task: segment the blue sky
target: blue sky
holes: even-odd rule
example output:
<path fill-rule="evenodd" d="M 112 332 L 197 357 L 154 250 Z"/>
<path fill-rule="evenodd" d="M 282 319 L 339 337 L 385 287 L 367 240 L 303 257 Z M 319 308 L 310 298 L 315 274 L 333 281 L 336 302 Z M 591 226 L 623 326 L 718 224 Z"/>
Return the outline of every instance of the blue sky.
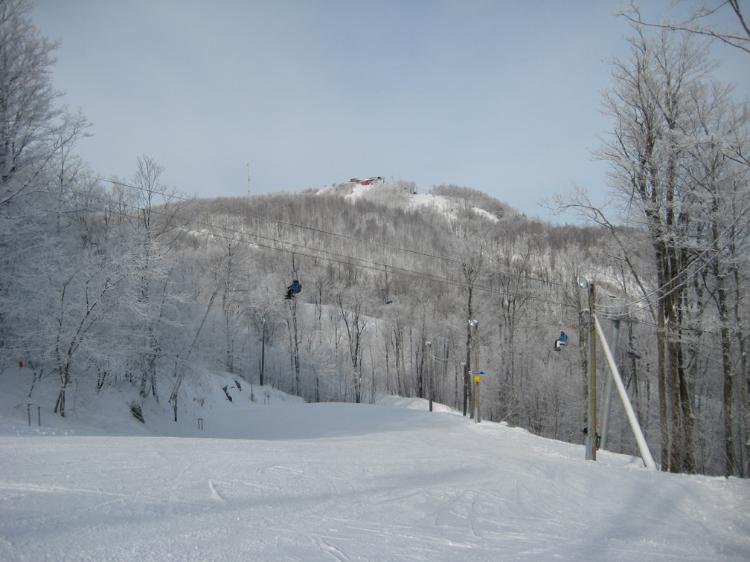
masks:
<path fill-rule="evenodd" d="M 552 218 L 538 202 L 581 185 L 600 202 L 606 193 L 606 166 L 590 155 L 611 125 L 601 113 L 601 93 L 609 86 L 609 59 L 624 55 L 628 24 L 613 14 L 623 5 L 620 1 L 352 0 L 203 1 L 177 0 L 36 0 L 35 22 L 46 36 L 61 40 L 54 76 L 55 85 L 66 93 L 64 103 L 81 108 L 92 123 L 94 136 L 81 142 L 80 152 L 100 175 L 133 176 L 138 154 L 150 155 L 165 166 L 164 182 L 190 195 L 233 196 L 247 194 L 247 161 L 251 168 L 251 192 L 293 191 L 336 183 L 354 176 L 378 175 L 417 182 L 421 192 L 443 182 L 477 188 L 532 216 L 565 223 L 575 218 Z M 742 81 L 737 91 L 745 97 L 750 89 L 749 57 L 718 47 L 715 54 L 723 60 L 722 77 Z M 670 3 L 648 3 L 658 16 L 666 13 Z"/>

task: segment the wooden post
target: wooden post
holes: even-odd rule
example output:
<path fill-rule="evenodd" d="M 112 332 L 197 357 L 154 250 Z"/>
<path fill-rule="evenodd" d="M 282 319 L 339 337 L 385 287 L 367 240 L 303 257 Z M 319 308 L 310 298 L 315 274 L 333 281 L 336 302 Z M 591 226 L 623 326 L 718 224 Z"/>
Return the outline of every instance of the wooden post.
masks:
<path fill-rule="evenodd" d="M 470 320 L 469 323 L 471 335 L 471 370 L 479 370 L 478 338 L 478 320 Z M 470 400 L 470 418 L 475 420 L 475 416 L 477 407 L 477 398 L 475 393 L 473 384 L 470 383 L 470 389 L 471 393 Z"/>
<path fill-rule="evenodd" d="M 475 420 L 477 424 L 481 422 L 480 407 L 480 387 L 481 375 L 475 375 L 475 386 L 474 390 L 476 398 L 476 416 Z"/>
<path fill-rule="evenodd" d="M 266 330 L 266 318 L 264 310 L 262 321 L 262 348 L 261 357 L 260 376 L 259 380 L 261 388 L 264 384 L 264 379 L 265 357 L 265 352 Z"/>
<path fill-rule="evenodd" d="M 463 364 L 463 416 L 465 417 L 467 413 L 467 404 L 469 392 L 469 362 Z"/>
<path fill-rule="evenodd" d="M 428 363 L 428 389 L 429 411 L 432 412 L 433 410 L 433 372 L 434 364 L 432 360 L 431 342 L 426 340 L 425 344 L 427 348 L 427 351 L 430 356 Z"/>
<path fill-rule="evenodd" d="M 481 373 L 475 380 L 474 392 L 475 398 L 474 397 L 475 411 L 475 422 L 479 424 L 481 420 L 480 411 L 480 387 Z M 478 321 L 474 320 L 474 335 L 473 342 L 475 346 L 474 351 L 474 355 L 478 371 L 480 366 L 479 357 L 479 351 L 478 328 Z"/>

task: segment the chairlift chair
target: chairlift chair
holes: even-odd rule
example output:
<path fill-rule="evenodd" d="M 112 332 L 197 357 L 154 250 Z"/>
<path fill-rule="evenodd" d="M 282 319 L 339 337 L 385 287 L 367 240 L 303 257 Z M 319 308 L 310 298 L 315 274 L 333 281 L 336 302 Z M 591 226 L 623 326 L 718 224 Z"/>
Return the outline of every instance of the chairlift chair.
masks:
<path fill-rule="evenodd" d="M 298 279 L 295 278 L 290 285 L 288 285 L 286 294 L 285 299 L 290 301 L 293 297 L 293 296 L 301 292 L 301 285 Z"/>

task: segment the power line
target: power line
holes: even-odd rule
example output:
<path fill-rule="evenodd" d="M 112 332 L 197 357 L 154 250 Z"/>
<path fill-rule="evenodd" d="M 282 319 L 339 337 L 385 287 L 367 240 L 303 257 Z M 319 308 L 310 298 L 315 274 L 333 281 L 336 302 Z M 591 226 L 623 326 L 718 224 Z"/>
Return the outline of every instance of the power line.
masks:
<path fill-rule="evenodd" d="M 442 283 L 459 288 L 469 288 L 468 284 L 464 282 L 423 272 L 366 259 L 299 244 L 285 240 L 236 229 L 221 225 L 216 225 L 210 222 L 191 219 L 190 223 L 196 226 L 201 226 L 208 229 L 211 236 L 235 242 L 248 237 L 257 238 L 249 242 L 257 247 L 296 255 L 316 260 L 321 260 L 378 272 L 384 272 L 386 267 L 392 272 L 428 281 Z M 102 209 L 88 207 L 81 210 L 90 213 L 110 212 L 116 215 L 132 219 L 140 219 L 138 215 L 106 207 Z M 518 296 L 518 293 L 511 293 L 494 288 L 475 284 L 472 289 L 492 294 L 509 297 Z M 572 307 L 569 303 L 554 302 L 525 293 L 524 297 L 530 299 L 560 306 Z M 283 245 L 303 248 L 301 250 L 270 245 L 274 242 Z M 140 212 L 140 207 L 126 203 L 119 204 Z M 161 211 L 151 209 L 151 213 L 162 216 L 173 216 Z M 216 228 L 236 236 L 216 233 Z M 321 254 L 312 254 L 308 251 L 319 252 Z"/>
<path fill-rule="evenodd" d="M 259 248 L 276 251 L 358 268 L 378 272 L 384 272 L 386 267 L 390 267 L 392 272 L 432 282 L 442 283 L 458 288 L 468 288 L 469 284 L 461 281 L 414 270 L 408 268 L 389 265 L 371 260 L 334 252 L 314 247 L 304 246 L 285 240 L 214 224 L 210 222 L 193 219 L 186 224 L 206 227 L 210 236 L 236 242 L 244 241 L 252 244 Z M 78 209 L 78 211 L 91 214 L 108 212 L 121 217 L 138 220 L 142 218 L 137 214 L 131 213 L 105 206 L 101 209 L 88 207 Z M 539 297 L 526 293 L 519 295 L 524 298 L 556 306 L 574 308 L 573 304 L 551 300 L 549 298 Z M 511 293 L 491 287 L 475 284 L 473 289 L 495 295 L 509 297 L 518 297 L 519 293 Z M 681 330 L 718 335 L 717 333 L 710 330 L 682 327 Z M 168 213 L 151 208 L 152 214 L 173 217 Z M 122 206 L 140 212 L 142 208 L 122 202 Z M 319 252 L 319 255 L 285 247 L 284 246 L 301 247 L 312 252 Z M 654 327 L 658 325 L 643 319 L 635 319 L 640 323 Z M 601 318 L 613 318 L 605 311 Z M 215 232 L 217 228 L 232 235 Z M 247 240 L 256 237 L 255 241 Z M 281 244 L 280 247 L 271 243 Z"/>
<path fill-rule="evenodd" d="M 211 222 L 192 219 L 192 224 L 207 227 L 211 236 L 232 241 L 240 241 L 236 238 L 216 233 L 215 229 L 234 234 L 241 238 L 254 237 L 255 241 L 249 242 L 260 248 L 292 254 L 316 260 L 321 260 L 355 267 L 380 273 L 390 268 L 392 272 L 428 281 L 446 284 L 458 288 L 469 288 L 468 284 L 459 280 L 452 279 L 389 264 L 309 246 L 256 233 L 215 224 Z M 509 292 L 486 286 L 474 284 L 474 290 L 507 297 L 520 297 L 562 307 L 575 308 L 575 305 L 526 294 Z M 347 235 L 285 221 L 256 216 L 254 217 L 266 222 L 286 225 L 323 234 L 361 242 L 367 244 L 375 241 L 368 241 Z M 148 192 L 192 203 L 194 199 L 184 197 L 157 190 L 132 185 L 104 178 L 99 178 L 111 183 L 143 192 Z M 454 258 L 435 255 L 390 245 L 386 243 L 376 242 L 374 243 L 400 251 L 460 264 L 465 263 Z M 139 215 L 131 214 L 106 206 L 101 209 L 95 209 L 88 207 L 77 210 L 89 213 L 109 212 L 125 218 L 140 219 Z M 561 286 L 563 284 L 531 277 L 523 274 L 503 272 L 528 280 L 538 281 L 544 284 Z M 722 232 L 720 239 L 749 210 L 745 209 L 737 219 Z M 272 242 L 318 253 L 312 254 L 303 251 L 270 245 Z M 122 206 L 140 212 L 143 208 L 124 202 L 118 202 Z M 157 215 L 173 218 L 173 215 L 151 208 L 150 212 Z M 622 308 L 602 303 L 603 312 Z M 630 302 L 628 306 L 634 306 L 648 297 L 643 297 Z M 659 327 L 655 324 L 639 319 L 643 324 Z M 661 288 L 650 291 L 649 296 L 657 293 Z M 703 254 L 713 250 L 709 247 Z M 706 267 L 709 262 L 705 262 L 701 267 Z M 696 262 L 701 255 L 690 262 Z M 691 278 L 698 273 L 693 271 Z M 681 274 L 688 274 L 686 269 Z M 707 330 L 703 332 L 716 334 Z M 267 243 L 259 242 L 264 239 Z"/>
<path fill-rule="evenodd" d="M 247 214 L 246 218 L 253 218 L 263 222 L 291 227 L 319 234 L 356 242 L 366 245 L 376 245 L 399 252 L 452 263 L 459 265 L 463 265 L 465 261 L 452 256 L 445 256 L 398 246 L 371 239 L 364 239 L 354 236 L 296 223 L 279 219 L 275 219 L 253 214 Z M 154 193 L 163 197 L 190 203 L 195 202 L 195 198 L 188 198 L 158 190 L 129 184 L 117 180 L 106 178 L 97 178 L 104 181 L 124 187 L 144 192 Z M 520 275 L 525 279 L 549 285 L 562 286 L 562 284 L 551 280 L 542 279 L 525 274 Z M 513 272 L 496 270 L 496 273 L 508 275 L 517 275 Z"/>
<path fill-rule="evenodd" d="M 264 235 L 214 224 L 209 221 L 198 221 L 193 219 L 194 223 L 202 225 L 212 230 L 217 228 L 241 236 L 250 236 L 256 238 L 255 245 L 261 248 L 290 253 L 313 259 L 320 259 L 344 265 L 350 265 L 379 272 L 389 267 L 395 272 L 425 280 L 448 284 L 455 287 L 467 288 L 468 284 L 452 279 L 416 271 L 411 269 L 335 252 Z M 366 245 L 374 244 L 402 252 L 461 265 L 466 262 L 450 256 L 442 256 L 371 240 L 366 240 L 353 236 L 281 220 L 254 215 L 247 215 L 263 222 L 288 226 L 320 234 L 358 242 Z M 646 306 L 637 306 L 670 286 L 669 292 L 665 296 L 682 287 L 711 262 L 705 260 L 696 271 L 689 273 L 689 266 L 714 249 L 707 248 L 680 272 L 676 278 L 654 289 L 645 295 L 624 305 L 609 305 L 602 303 L 600 308 L 603 312 L 620 310 L 624 307 L 635 307 L 640 310 L 645 310 Z M 137 186 L 109 178 L 97 178 L 103 181 L 127 188 L 189 203 L 196 200 L 161 190 Z M 554 281 L 537 278 L 519 272 L 495 271 L 497 273 L 516 276 L 523 279 L 549 285 L 562 286 L 562 284 Z M 505 296 L 518 296 L 520 293 L 513 293 L 475 284 L 473 289 Z M 309 254 L 299 250 L 292 250 L 264 244 L 260 240 L 300 248 L 329 256 Z M 526 298 L 554 305 L 572 308 L 574 305 L 537 297 L 527 294 Z M 718 239 L 725 237 L 748 211 L 750 207 L 741 212 L 737 218 L 723 230 Z M 141 207 L 120 201 L 122 206 L 141 211 Z M 681 276 L 685 276 L 686 280 L 675 286 L 674 283 Z M 163 216 L 169 215 L 151 208 L 151 212 Z M 139 217 L 118 212 L 116 213 L 131 218 Z M 213 236 L 229 239 L 212 231 Z M 114 212 L 112 208 L 106 208 L 101 211 Z M 92 212 L 99 210 L 85 209 Z M 716 251 L 722 251 L 725 246 Z"/>
<path fill-rule="evenodd" d="M 313 227 L 279 219 L 275 219 L 253 214 L 248 214 L 247 217 L 256 219 L 263 222 L 282 225 L 330 236 L 363 243 L 368 244 L 376 244 L 396 251 L 418 255 L 425 257 L 458 263 L 463 263 L 459 259 L 449 256 L 441 256 L 408 248 L 401 247 L 375 240 L 367 240 L 350 235 L 325 230 L 317 227 Z M 175 199 L 185 202 L 195 202 L 195 198 L 189 198 L 161 191 L 128 184 L 121 181 L 105 178 L 99 178 L 100 180 L 131 189 L 142 191 L 148 191 L 166 198 Z"/>
<path fill-rule="evenodd" d="M 701 259 L 706 255 L 713 252 L 716 256 L 727 248 L 727 243 L 719 248 L 708 247 L 702 252 L 691 260 L 675 277 L 643 295 L 637 299 L 623 305 L 602 305 L 602 309 L 617 310 L 627 309 L 634 307 L 640 303 L 646 303 L 645 305 L 636 307 L 640 310 L 644 310 L 649 306 L 648 302 L 650 298 L 654 296 L 661 297 L 666 297 L 684 287 L 698 274 L 712 263 L 712 260 L 704 260 L 695 271 L 689 272 L 691 265 Z M 749 206 L 739 214 L 740 215 L 722 231 L 714 242 L 715 243 L 731 232 L 731 229 L 735 227 L 743 216 L 750 210 Z M 685 276 L 685 280 L 675 284 L 681 276 Z"/>

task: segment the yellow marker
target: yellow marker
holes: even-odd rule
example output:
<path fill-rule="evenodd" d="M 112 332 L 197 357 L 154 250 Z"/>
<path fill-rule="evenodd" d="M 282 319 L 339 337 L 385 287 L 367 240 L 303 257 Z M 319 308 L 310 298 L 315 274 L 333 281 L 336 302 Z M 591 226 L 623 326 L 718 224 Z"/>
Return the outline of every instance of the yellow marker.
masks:
<path fill-rule="evenodd" d="M 479 383 L 481 379 L 481 375 L 474 375 L 474 381 L 475 383 Z"/>

